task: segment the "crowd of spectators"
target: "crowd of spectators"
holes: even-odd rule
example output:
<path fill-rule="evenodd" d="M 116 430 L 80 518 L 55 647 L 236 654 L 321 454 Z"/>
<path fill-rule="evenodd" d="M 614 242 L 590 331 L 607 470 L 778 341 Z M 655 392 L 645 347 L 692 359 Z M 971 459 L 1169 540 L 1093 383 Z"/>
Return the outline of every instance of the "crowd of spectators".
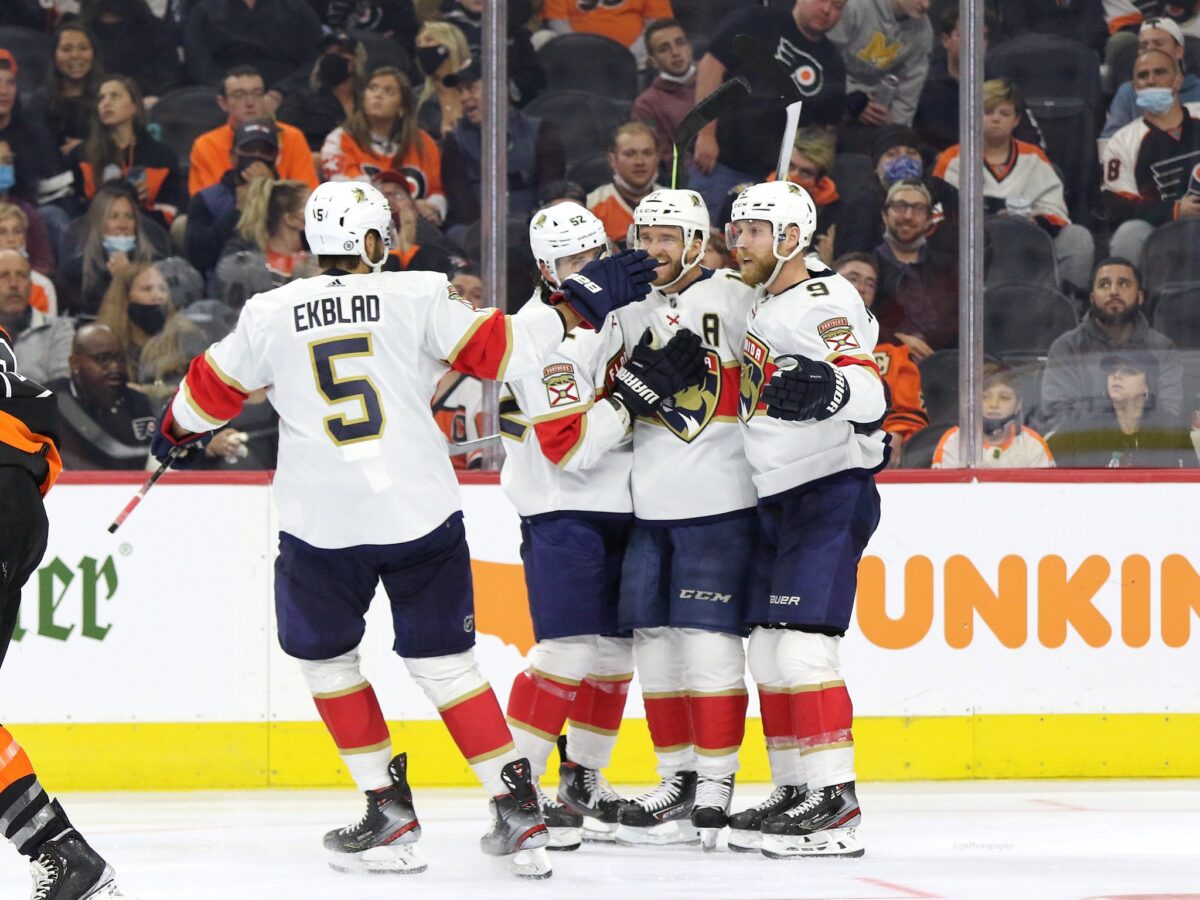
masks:
<path fill-rule="evenodd" d="M 805 101 L 787 177 L 809 191 L 819 211 L 813 250 L 855 284 L 881 325 L 876 359 L 890 389 L 894 466 L 958 465 L 957 400 L 961 27 L 953 0 L 508 0 L 507 166 L 509 297 L 490 298 L 480 276 L 484 128 L 482 46 L 485 0 L 8 0 L 0 9 L 0 322 L 14 335 L 24 371 L 65 396 L 69 468 L 141 468 L 155 415 L 195 353 L 229 330 L 249 295 L 315 271 L 303 237 L 303 208 L 311 189 L 326 178 L 370 181 L 391 203 L 395 232 L 388 270 L 441 270 L 469 300 L 516 308 L 528 294 L 533 271 L 521 236 L 536 209 L 561 199 L 580 201 L 600 217 L 613 244 L 623 244 L 640 198 L 679 177 L 706 198 L 715 226 L 705 265 L 731 265 L 719 231 L 739 188 L 773 175 L 784 118 L 776 93 L 736 36 L 749 35 L 788 74 Z M 1200 72 L 1200 1 L 987 0 L 983 116 L 986 244 L 984 465 L 1197 465 L 1191 427 L 1200 410 L 1200 263 L 1188 263 L 1200 240 Z M 225 430 L 209 452 L 211 467 L 274 465 L 275 421 L 261 401 Z M 748 79 L 753 95 L 675 154 L 675 128 L 698 100 L 735 75 Z M 476 387 L 454 380 L 437 391 L 437 414 L 457 438 L 478 433 Z"/>

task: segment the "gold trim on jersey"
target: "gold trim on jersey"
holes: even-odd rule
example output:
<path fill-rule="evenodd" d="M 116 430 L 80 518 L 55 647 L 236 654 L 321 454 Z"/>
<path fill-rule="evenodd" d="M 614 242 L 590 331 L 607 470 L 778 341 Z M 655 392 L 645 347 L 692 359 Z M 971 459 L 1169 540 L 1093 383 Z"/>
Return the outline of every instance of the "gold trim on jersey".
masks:
<path fill-rule="evenodd" d="M 205 351 L 204 357 L 206 362 L 218 378 L 228 386 L 244 394 L 248 395 L 251 391 L 231 376 L 226 373 L 216 362 L 211 350 Z"/>
<path fill-rule="evenodd" d="M 634 672 L 611 675 L 604 675 L 590 674 L 586 676 L 586 680 L 598 682 L 608 682 L 612 683 L 632 680 Z"/>
<path fill-rule="evenodd" d="M 575 454 L 584 443 L 588 426 L 588 421 L 585 414 L 580 420 L 580 428 L 577 440 L 556 464 L 556 468 L 565 469 L 568 464 Z"/>
<path fill-rule="evenodd" d="M 521 443 L 526 440 L 531 427 L 529 422 L 525 417 L 516 399 L 512 394 L 508 393 L 500 396 L 498 403 L 499 430 L 503 438 Z"/>
<path fill-rule="evenodd" d="M 376 752 L 386 749 L 390 749 L 391 743 L 390 736 L 389 738 L 376 744 L 365 747 L 347 748 L 337 748 L 340 755 L 358 755 Z"/>
<path fill-rule="evenodd" d="M 462 351 L 482 326 L 490 320 L 492 316 L 488 314 L 482 316 L 478 316 L 452 349 L 446 358 L 446 363 L 452 367 L 455 361 Z M 493 380 L 501 381 L 500 377 Z"/>
<path fill-rule="evenodd" d="M 511 357 L 513 346 L 513 334 L 512 319 L 505 315 L 505 335 L 506 347 L 493 380 L 499 381 L 503 381 Z"/>
<path fill-rule="evenodd" d="M 439 713 L 445 712 L 462 703 L 474 698 L 491 690 L 490 684 L 484 683 L 478 687 L 461 695 L 446 703 L 437 707 Z"/>
<path fill-rule="evenodd" d="M 515 749 L 514 744 L 510 742 L 496 749 L 467 759 L 467 764 L 473 766 L 485 762 L 503 755 Z"/>
<path fill-rule="evenodd" d="M 535 676 L 552 681 L 558 684 L 573 687 L 578 687 L 581 683 L 581 679 L 573 679 L 549 673 L 530 666 L 530 670 Z"/>
<path fill-rule="evenodd" d="M 567 723 L 571 728 L 585 731 L 603 736 L 614 737 L 618 734 L 618 729 L 605 729 L 589 724 L 582 723 L 572 719 L 568 719 Z"/>
<path fill-rule="evenodd" d="M 180 388 L 186 402 L 189 407 L 199 418 L 208 423 L 215 426 L 219 426 L 225 424 L 226 420 L 213 417 L 206 412 L 193 397 L 185 377 L 180 384 Z"/>
<path fill-rule="evenodd" d="M 330 692 L 314 693 L 312 696 L 316 699 L 325 700 L 334 699 L 355 693 L 370 687 L 370 683 L 364 680 L 359 683 L 351 687 L 344 689 Z"/>
<path fill-rule="evenodd" d="M 799 755 L 804 756 L 819 752 L 841 749 L 851 748 L 854 746 L 853 741 L 841 741 L 828 744 L 811 747 L 801 750 Z"/>
<path fill-rule="evenodd" d="M 553 744 L 557 739 L 558 735 L 553 735 L 546 731 L 542 730 L 509 716 L 505 718 L 511 728 L 515 728 L 547 741 Z"/>

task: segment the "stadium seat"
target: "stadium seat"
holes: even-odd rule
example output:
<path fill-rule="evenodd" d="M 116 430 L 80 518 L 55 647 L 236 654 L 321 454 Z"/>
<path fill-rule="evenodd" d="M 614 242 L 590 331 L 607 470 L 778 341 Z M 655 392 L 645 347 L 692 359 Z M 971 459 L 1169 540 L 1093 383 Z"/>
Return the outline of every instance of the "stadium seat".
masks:
<path fill-rule="evenodd" d="M 1186 219 L 1161 226 L 1152 233 L 1144 245 L 1140 264 L 1147 303 L 1153 310 L 1161 294 L 1168 290 L 1176 290 L 1184 286 L 1200 284 L 1200 219 Z"/>
<path fill-rule="evenodd" d="M 1043 285 L 1023 283 L 1006 283 L 985 288 L 984 301 L 984 344 L 989 354 L 1044 354 L 1055 339 L 1078 324 L 1078 317 L 1073 303 L 1056 290 Z"/>
<path fill-rule="evenodd" d="M 190 156 L 192 143 L 200 135 L 225 123 L 228 117 L 217 103 L 217 88 L 210 86 L 195 86 L 173 90 L 162 96 L 148 114 L 149 123 L 158 126 L 160 140 L 176 152 L 182 164 L 187 164 Z"/>
<path fill-rule="evenodd" d="M 567 173 L 567 179 L 577 183 L 590 193 L 590 192 L 611 179 L 612 172 L 608 160 L 608 153 L 604 152 L 589 156 L 573 164 Z"/>
<path fill-rule="evenodd" d="M 394 39 L 373 32 L 353 31 L 348 35 L 363 47 L 367 58 L 365 72 L 369 73 L 378 68 L 389 66 L 394 67 L 407 74 L 411 66 L 409 55 L 403 46 Z"/>
<path fill-rule="evenodd" d="M 0 47 L 11 52 L 18 66 L 18 87 L 21 97 L 27 98 L 44 85 L 53 55 L 52 39 L 46 34 L 32 29 L 14 26 L 0 27 Z"/>
<path fill-rule="evenodd" d="M 632 102 L 638 92 L 637 65 L 632 53 L 618 42 L 599 35 L 570 33 L 560 35 L 549 41 L 536 52 L 546 75 L 547 83 L 555 86 L 557 90 L 575 90 L 606 98 L 621 99 Z"/>
<path fill-rule="evenodd" d="M 934 453 L 943 435 L 957 423 L 953 421 L 945 421 L 932 424 L 912 434 L 904 444 L 899 468 L 908 469 L 927 469 L 931 467 Z"/>
<path fill-rule="evenodd" d="M 1049 235 L 1035 224 L 1017 217 L 1003 216 L 991 216 L 985 220 L 985 284 L 989 286 L 1020 282 L 1043 285 L 1057 290 L 1059 282 L 1053 242 Z"/>
<path fill-rule="evenodd" d="M 921 386 L 927 413 L 931 421 L 955 421 L 958 415 L 958 371 L 959 355 L 957 350 L 940 350 L 918 363 L 921 379 Z"/>
<path fill-rule="evenodd" d="M 1173 341 L 1179 349 L 1200 350 L 1200 281 L 1186 285 L 1179 285 L 1161 292 L 1156 301 L 1153 316 L 1153 327 Z"/>
<path fill-rule="evenodd" d="M 1073 222 L 1087 223 L 1091 202 L 1098 196 L 1100 182 L 1095 138 L 1099 131 L 1098 124 L 1103 115 L 1099 69 L 1100 61 L 1094 51 L 1074 41 L 1051 35 L 1028 33 L 1007 40 L 989 51 L 986 62 L 987 78 L 1009 78 L 1019 87 L 1029 111 L 1034 115 L 1045 138 L 1048 156 L 1062 170 L 1066 197 Z"/>
<path fill-rule="evenodd" d="M 523 110 L 527 115 L 548 120 L 556 125 L 565 150 L 568 167 L 609 147 L 614 129 L 628 120 L 629 105 L 592 94 L 573 90 L 556 90 L 541 94 L 529 103 Z"/>

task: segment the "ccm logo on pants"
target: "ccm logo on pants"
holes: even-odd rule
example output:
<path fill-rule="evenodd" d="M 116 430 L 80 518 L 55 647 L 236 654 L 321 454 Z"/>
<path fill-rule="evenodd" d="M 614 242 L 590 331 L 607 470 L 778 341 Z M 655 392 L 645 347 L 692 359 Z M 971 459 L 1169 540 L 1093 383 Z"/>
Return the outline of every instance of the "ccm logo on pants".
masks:
<path fill-rule="evenodd" d="M 679 593 L 679 599 L 693 599 L 724 603 L 731 602 L 733 595 L 709 591 L 703 591 L 687 589 L 681 589 Z"/>

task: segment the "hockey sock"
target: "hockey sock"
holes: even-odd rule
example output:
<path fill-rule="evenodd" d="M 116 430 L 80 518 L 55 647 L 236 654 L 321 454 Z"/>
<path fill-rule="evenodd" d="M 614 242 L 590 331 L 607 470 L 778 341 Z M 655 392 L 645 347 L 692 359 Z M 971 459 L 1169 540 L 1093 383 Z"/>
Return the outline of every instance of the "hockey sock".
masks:
<path fill-rule="evenodd" d="M 777 786 L 789 785 L 796 786 L 803 785 L 805 781 L 796 736 L 793 729 L 791 713 L 791 695 L 779 686 L 759 685 L 758 692 L 760 702 L 761 718 L 772 781 Z"/>
<path fill-rule="evenodd" d="M 810 790 L 854 780 L 852 724 L 853 714 L 851 699 L 841 676 L 837 657 L 838 639 L 823 635 L 791 631 L 783 633 L 778 646 L 780 667 L 790 692 L 790 705 L 794 732 L 803 762 L 805 778 Z"/>
<path fill-rule="evenodd" d="M 513 729 L 513 739 L 518 753 L 529 759 L 535 781 L 545 772 L 548 757 L 567 718 L 568 711 L 576 699 L 579 683 L 541 672 L 531 667 L 515 677 L 509 698 L 507 720 Z"/>
<path fill-rule="evenodd" d="M 609 765 L 621 722 L 633 672 L 614 675 L 589 675 L 581 684 L 575 700 L 571 707 L 568 720 L 568 752 L 571 760 L 589 769 L 602 769 Z"/>
<path fill-rule="evenodd" d="M 0 725 L 0 830 L 16 847 L 19 852 L 28 857 L 33 857 L 37 848 L 44 842 L 57 836 L 71 828 L 57 803 L 52 802 L 38 780 L 26 753 L 4 727 Z"/>
<path fill-rule="evenodd" d="M 695 743 L 696 772 L 721 779 L 738 770 L 738 754 L 744 735 L 748 697 L 744 682 L 745 656 L 742 640 L 739 636 L 695 629 L 679 629 L 677 640 L 687 669 L 688 705 Z"/>
<path fill-rule="evenodd" d="M 638 673 L 641 681 L 647 722 L 657 759 L 657 770 L 661 777 L 670 778 L 678 771 L 695 769 L 694 739 L 686 688 L 686 675 L 682 657 L 677 641 L 677 630 L 668 628 L 635 629 L 634 654 Z"/>
<path fill-rule="evenodd" d="M 301 661 L 301 666 L 317 709 L 336 745 L 343 762 L 359 789 L 364 792 L 389 787 L 392 783 L 388 770 L 391 753 L 390 735 L 374 690 L 360 673 L 358 651 L 351 652 L 329 660 Z"/>
<path fill-rule="evenodd" d="M 450 656 L 405 659 L 406 666 L 428 697 L 436 706 L 456 745 L 489 794 L 494 797 L 509 792 L 499 773 L 506 764 L 519 758 L 503 714 L 493 691 L 476 666 L 472 650 Z"/>

